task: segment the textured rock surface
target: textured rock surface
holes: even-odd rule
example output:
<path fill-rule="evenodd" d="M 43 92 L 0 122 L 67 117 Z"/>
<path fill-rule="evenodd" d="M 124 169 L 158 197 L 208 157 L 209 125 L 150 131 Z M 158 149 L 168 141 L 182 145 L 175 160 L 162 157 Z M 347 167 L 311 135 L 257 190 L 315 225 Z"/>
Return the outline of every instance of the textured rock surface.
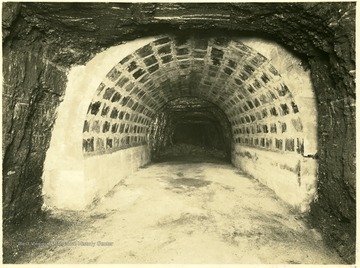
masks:
<path fill-rule="evenodd" d="M 54 122 L 56 108 L 61 100 L 65 88 L 66 78 L 65 70 L 49 60 L 48 56 L 51 50 L 46 43 L 41 42 L 41 34 L 19 18 L 19 5 L 12 4 L 9 11 L 5 6 L 3 19 L 4 37 L 8 34 L 7 39 L 3 44 L 3 97 L 3 203 L 3 215 L 5 221 L 20 219 L 30 214 L 37 213 L 40 209 L 42 204 L 41 189 L 41 180 L 42 168 L 45 157 L 45 153 L 49 145 L 51 128 Z M 25 32 L 17 36 L 11 36 L 20 29 Z"/>
<path fill-rule="evenodd" d="M 3 215 L 6 223 L 39 213 L 42 201 L 41 192 L 41 179 L 43 160 L 48 146 L 57 106 L 61 100 L 65 88 L 67 68 L 72 65 L 85 63 L 96 53 L 110 46 L 143 36 L 164 33 L 171 31 L 206 31 L 256 35 L 270 38 L 280 43 L 299 55 L 304 61 L 304 65 L 311 69 L 312 79 L 318 102 L 319 168 L 318 198 L 313 204 L 309 217 L 314 226 L 322 230 L 329 244 L 335 247 L 343 258 L 349 262 L 354 262 L 355 250 L 355 73 L 355 43 L 354 39 L 355 3 L 341 3 L 277 4 L 133 4 L 95 4 L 3 3 L 3 10 L 3 116 Z"/>

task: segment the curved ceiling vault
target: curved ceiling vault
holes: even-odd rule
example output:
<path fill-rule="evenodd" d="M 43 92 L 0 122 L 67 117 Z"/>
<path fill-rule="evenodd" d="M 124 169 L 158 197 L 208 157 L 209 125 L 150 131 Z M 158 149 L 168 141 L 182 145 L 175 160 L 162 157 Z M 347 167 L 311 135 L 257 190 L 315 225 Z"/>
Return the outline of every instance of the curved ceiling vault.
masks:
<path fill-rule="evenodd" d="M 216 38 L 204 38 L 192 36 L 184 37 L 165 36 L 157 39 L 132 53 L 119 61 L 106 76 L 98 88 L 89 107 L 83 130 L 83 151 L 85 155 L 101 154 L 147 143 L 150 124 L 156 115 L 168 102 L 177 98 L 190 97 L 197 97 L 214 103 L 225 112 L 232 126 L 233 142 L 248 146 L 262 147 L 270 150 L 295 152 L 301 154 L 303 150 L 303 129 L 299 113 L 299 108 L 293 98 L 291 91 L 283 81 L 281 76 L 268 59 L 253 49 L 239 41 L 222 37 Z"/>

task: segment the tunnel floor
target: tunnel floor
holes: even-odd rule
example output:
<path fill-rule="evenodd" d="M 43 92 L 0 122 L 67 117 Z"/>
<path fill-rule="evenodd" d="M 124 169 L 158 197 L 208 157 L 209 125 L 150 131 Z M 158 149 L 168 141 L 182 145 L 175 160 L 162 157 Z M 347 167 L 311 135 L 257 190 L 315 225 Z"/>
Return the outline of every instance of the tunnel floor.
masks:
<path fill-rule="evenodd" d="M 273 192 L 253 179 L 248 177 L 229 164 L 215 161 L 201 162 L 195 160 L 190 162 L 174 161 L 153 164 L 141 169 L 133 175 L 122 181 L 104 198 L 96 204 L 87 212 L 52 212 L 52 223 L 42 230 L 37 238 L 39 242 L 48 241 L 42 245 L 32 245 L 31 251 L 19 258 L 16 263 L 195 263 L 216 263 L 229 264 L 233 263 L 252 264 L 256 263 L 269 264 L 321 264 L 342 263 L 341 259 L 333 252 L 325 246 L 320 236 L 315 230 L 308 228 L 303 219 L 277 198 Z"/>

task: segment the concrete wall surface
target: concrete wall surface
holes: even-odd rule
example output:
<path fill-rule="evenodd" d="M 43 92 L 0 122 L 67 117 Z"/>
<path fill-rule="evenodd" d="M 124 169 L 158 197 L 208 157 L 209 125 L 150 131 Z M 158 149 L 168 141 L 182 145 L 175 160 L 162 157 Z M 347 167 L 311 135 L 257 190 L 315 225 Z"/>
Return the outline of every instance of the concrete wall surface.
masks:
<path fill-rule="evenodd" d="M 236 145 L 233 152 L 232 161 L 234 165 L 269 187 L 283 200 L 301 212 L 307 212 L 310 208 L 310 204 L 314 199 L 316 195 L 317 179 L 317 164 L 315 159 L 307 158 L 297 154 L 282 152 L 274 152 L 248 147 Z"/>
<path fill-rule="evenodd" d="M 88 157 L 84 160 L 84 164 L 83 168 L 75 169 L 56 169 L 47 171 L 48 178 L 45 182 L 43 188 L 44 200 L 45 206 L 53 208 L 69 210 L 81 210 L 85 209 L 95 201 L 107 194 L 112 188 L 128 176 L 135 172 L 138 168 L 150 162 L 150 151 L 149 146 L 145 145 L 126 149 L 114 152 L 110 154 L 99 155 Z"/>

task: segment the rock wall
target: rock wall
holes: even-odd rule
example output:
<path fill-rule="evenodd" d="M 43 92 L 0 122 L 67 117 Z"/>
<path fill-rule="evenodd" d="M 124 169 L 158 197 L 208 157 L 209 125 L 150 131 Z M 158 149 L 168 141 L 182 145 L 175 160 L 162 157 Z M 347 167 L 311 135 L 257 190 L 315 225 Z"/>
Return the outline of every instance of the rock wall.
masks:
<path fill-rule="evenodd" d="M 41 177 L 45 154 L 50 142 L 52 126 L 56 116 L 56 109 L 62 99 L 66 81 L 66 70 L 61 66 L 52 62 L 49 56 L 53 51 L 47 44 L 42 42 L 42 34 L 18 18 L 19 5 L 13 4 L 4 10 L 3 25 L 5 37 L 7 41 L 3 43 L 3 90 L 2 95 L 3 121 L 3 218 L 5 223 L 19 220 L 36 215 L 41 210 L 42 200 L 41 190 L 42 186 Z M 13 32 L 8 30 L 10 28 L 16 32 L 23 32 L 13 37 Z"/>
<path fill-rule="evenodd" d="M 319 160 L 318 175 L 318 198 L 312 205 L 309 217 L 314 227 L 321 229 L 331 245 L 338 249 L 341 256 L 348 261 L 354 262 L 355 258 L 356 220 L 356 152 L 355 141 L 356 137 L 355 116 L 355 93 L 347 92 L 349 89 L 343 85 L 344 81 L 338 80 L 337 86 L 335 82 L 336 77 L 327 60 L 318 58 L 316 62 L 312 60 L 312 79 L 317 86 L 315 88 L 318 99 L 318 122 L 319 150 L 317 156 Z"/>
<path fill-rule="evenodd" d="M 46 3 L 3 3 L 3 192 L 3 213 L 5 224 L 39 213 L 42 204 L 41 189 L 41 176 L 45 152 L 48 147 L 57 107 L 62 98 L 66 82 L 66 71 L 71 65 L 84 63 L 102 49 L 142 36 L 158 34 L 170 31 L 200 31 L 225 32 L 261 35 L 275 40 L 299 55 L 310 69 L 318 106 L 318 163 L 318 199 L 313 203 L 309 218 L 313 225 L 321 230 L 329 244 L 337 249 L 340 255 L 350 263 L 355 261 L 355 232 L 356 220 L 355 197 L 355 77 L 355 2 L 317 3 L 250 4 L 246 3 L 218 4 L 162 4 L 158 3 L 136 4 L 103 3 L 99 4 L 65 3 L 58 4 Z"/>

